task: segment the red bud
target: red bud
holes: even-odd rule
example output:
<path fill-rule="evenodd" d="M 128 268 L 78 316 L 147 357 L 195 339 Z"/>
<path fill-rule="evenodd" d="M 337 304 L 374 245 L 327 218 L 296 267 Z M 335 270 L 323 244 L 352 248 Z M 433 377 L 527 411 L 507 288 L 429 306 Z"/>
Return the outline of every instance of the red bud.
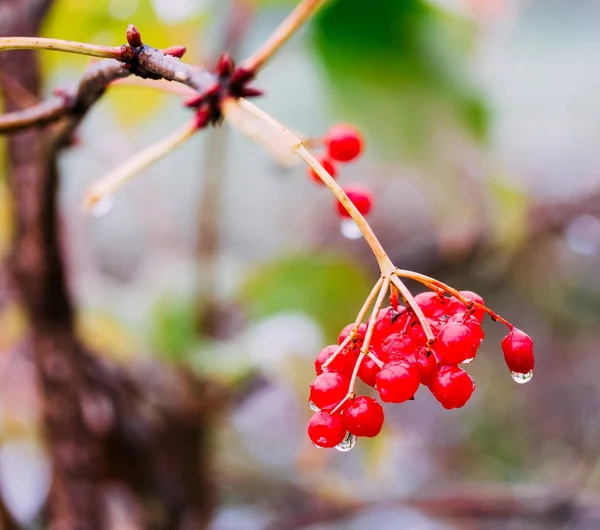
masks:
<path fill-rule="evenodd" d="M 172 46 L 161 50 L 161 51 L 163 55 L 167 55 L 179 58 L 183 57 L 186 51 L 186 47 L 184 46 Z"/>
<path fill-rule="evenodd" d="M 127 29 L 126 35 L 128 44 L 132 47 L 135 48 L 139 47 L 143 45 L 141 35 L 137 28 L 134 25 L 130 24 Z"/>

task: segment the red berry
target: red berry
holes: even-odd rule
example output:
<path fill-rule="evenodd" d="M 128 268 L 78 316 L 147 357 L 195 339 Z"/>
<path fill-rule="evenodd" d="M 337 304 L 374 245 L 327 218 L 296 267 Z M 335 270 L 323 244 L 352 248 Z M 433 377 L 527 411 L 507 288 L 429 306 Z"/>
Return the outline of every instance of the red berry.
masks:
<path fill-rule="evenodd" d="M 504 354 L 505 362 L 510 370 L 515 373 L 526 374 L 534 369 L 534 364 L 533 343 L 530 337 L 526 333 L 514 327 L 507 336 L 503 339 L 501 344 Z"/>
<path fill-rule="evenodd" d="M 358 373 L 358 377 L 366 384 L 374 388 L 376 381 L 376 377 L 380 370 L 379 366 L 368 356 L 363 358 L 363 359 L 359 367 Z"/>
<path fill-rule="evenodd" d="M 447 323 L 439 330 L 434 348 L 441 363 L 451 365 L 456 365 L 472 357 L 474 341 L 471 331 L 466 325 L 457 323 Z"/>
<path fill-rule="evenodd" d="M 432 353 L 428 352 L 426 348 L 421 348 L 419 351 L 414 353 L 406 359 L 415 366 L 419 374 L 420 380 L 421 383 L 426 386 L 430 386 L 433 380 L 433 378 L 437 370 L 437 366 L 435 358 Z"/>
<path fill-rule="evenodd" d="M 347 431 L 343 418 L 338 415 L 331 415 L 322 411 L 314 414 L 311 419 L 308 425 L 308 436 L 316 447 L 327 448 L 334 447 L 343 441 Z"/>
<path fill-rule="evenodd" d="M 470 330 L 473 337 L 473 346 L 471 358 L 474 358 L 480 345 L 485 338 L 485 334 L 480 323 L 475 316 L 464 312 L 454 313 L 447 321 L 447 324 L 454 323 L 465 324 Z"/>
<path fill-rule="evenodd" d="M 346 339 L 354 325 L 354 322 L 344 327 L 340 333 L 338 337 L 338 344 L 342 344 L 342 342 Z M 352 340 L 358 340 L 361 344 L 364 340 L 366 333 L 367 326 L 363 323 L 359 325 L 355 339 Z"/>
<path fill-rule="evenodd" d="M 332 159 L 343 162 L 347 162 L 356 158 L 360 155 L 363 145 L 363 140 L 361 135 L 357 129 L 347 124 L 339 124 L 331 127 L 324 138 L 325 145 L 329 155 Z"/>
<path fill-rule="evenodd" d="M 390 335 L 397 332 L 401 332 L 404 328 L 409 317 L 409 313 L 405 311 L 401 313 L 390 307 L 386 307 L 378 312 L 377 318 L 375 322 L 371 339 L 371 347 L 378 351 L 384 340 Z"/>
<path fill-rule="evenodd" d="M 319 161 L 323 167 L 329 174 L 332 178 L 336 178 L 337 171 L 332 161 L 327 158 L 323 157 Z M 319 176 L 313 169 L 309 167 L 308 170 L 309 176 L 318 184 L 325 185 Z"/>
<path fill-rule="evenodd" d="M 370 437 L 376 437 L 380 432 L 384 422 L 384 412 L 382 406 L 373 398 L 363 396 L 359 396 L 348 406 L 344 414 L 345 423 L 349 432 L 357 436 Z"/>
<path fill-rule="evenodd" d="M 310 385 L 310 391 L 309 400 L 318 408 L 324 410 L 330 410 L 336 407 L 344 398 L 348 391 L 350 382 L 348 378 L 336 372 L 324 372 L 317 376 Z"/>
<path fill-rule="evenodd" d="M 364 217 L 371 211 L 373 201 L 371 193 L 366 189 L 358 187 L 347 187 L 343 188 L 350 200 Z M 338 200 L 337 204 L 338 212 L 341 217 L 347 218 L 351 217 L 343 205 Z"/>
<path fill-rule="evenodd" d="M 420 293 L 415 296 L 415 300 L 423 312 L 424 315 L 429 318 L 438 318 L 442 316 L 447 312 L 446 309 L 449 305 L 450 299 L 436 293 L 432 291 Z"/>
<path fill-rule="evenodd" d="M 407 334 L 408 333 L 393 333 L 386 338 L 382 343 L 380 349 L 380 358 L 384 361 L 390 361 L 396 358 L 401 358 L 411 354 L 414 352 L 417 346 Z"/>
<path fill-rule="evenodd" d="M 460 291 L 460 294 L 464 297 L 480 304 L 484 306 L 484 300 L 481 296 L 476 293 L 471 291 L 466 290 L 464 291 Z M 481 324 L 483 320 L 485 315 L 485 310 L 478 308 L 474 308 L 473 314 Z"/>
<path fill-rule="evenodd" d="M 376 387 L 383 402 L 401 403 L 412 398 L 418 389 L 420 382 L 419 374 L 416 368 L 404 360 L 394 360 L 384 365 L 378 374 L 376 380 Z"/>
<path fill-rule="evenodd" d="M 343 374 L 351 373 L 352 369 L 348 365 L 348 361 L 347 357 L 341 351 L 326 368 L 326 371 L 331 372 L 337 372 Z M 319 353 L 315 361 L 315 368 L 317 375 L 323 372 L 322 365 L 338 350 L 338 345 L 330 345 L 322 349 Z"/>
<path fill-rule="evenodd" d="M 447 409 L 459 408 L 465 405 L 471 396 L 475 388 L 475 384 L 467 372 L 456 366 L 440 366 L 434 377 L 430 386 L 430 390 L 434 397 Z"/>

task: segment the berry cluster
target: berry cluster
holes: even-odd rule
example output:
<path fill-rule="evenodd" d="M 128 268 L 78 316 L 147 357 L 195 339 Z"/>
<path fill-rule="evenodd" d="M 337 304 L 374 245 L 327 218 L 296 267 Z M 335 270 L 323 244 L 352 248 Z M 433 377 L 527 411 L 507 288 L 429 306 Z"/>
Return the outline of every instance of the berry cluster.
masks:
<path fill-rule="evenodd" d="M 446 410 L 465 406 L 476 386 L 469 374 L 461 366 L 473 361 L 484 338 L 482 322 L 487 312 L 500 319 L 484 306 L 484 301 L 478 294 L 468 291 L 455 292 L 460 298 L 430 291 L 415 295 L 415 301 L 423 313 L 424 321 L 420 320 L 413 310 L 398 303 L 397 293 L 393 290 L 389 306 L 379 310 L 371 327 L 370 338 L 365 324 L 346 326 L 339 335 L 338 344 L 325 347 L 318 355 L 315 362 L 317 376 L 310 386 L 310 407 L 316 411 L 308 425 L 308 433 L 311 440 L 317 447 L 336 447 L 342 451 L 351 448 L 356 437 L 374 437 L 381 431 L 384 421 L 384 412 L 379 402 L 373 398 L 354 395 L 354 383 L 357 377 L 378 392 L 381 402 L 400 403 L 413 399 L 420 385 L 425 386 Z M 501 342 L 505 360 L 514 380 L 522 384 L 532 378 L 534 366 L 533 345 L 530 337 L 501 318 L 511 331 Z M 434 339 L 428 340 L 424 325 L 431 329 Z"/>
<path fill-rule="evenodd" d="M 355 127 L 345 124 L 337 124 L 330 128 L 323 139 L 325 153 L 319 157 L 319 162 L 332 178 L 337 178 L 337 164 L 350 162 L 358 158 L 363 150 L 363 137 Z M 373 200 L 370 191 L 363 187 L 354 186 L 342 188 L 363 216 L 367 215 L 371 211 Z M 312 180 L 318 184 L 322 184 L 321 179 L 312 168 L 308 168 L 308 173 Z M 349 214 L 339 201 L 337 205 L 340 218 L 350 218 Z"/>

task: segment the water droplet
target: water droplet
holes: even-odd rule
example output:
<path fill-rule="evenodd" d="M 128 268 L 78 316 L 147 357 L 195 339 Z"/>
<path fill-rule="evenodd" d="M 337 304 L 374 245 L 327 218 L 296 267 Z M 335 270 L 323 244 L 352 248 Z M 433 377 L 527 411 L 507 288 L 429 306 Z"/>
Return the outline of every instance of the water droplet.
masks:
<path fill-rule="evenodd" d="M 466 359 L 460 364 L 469 364 L 473 362 L 474 358 L 475 357 L 471 357 L 471 358 Z"/>
<path fill-rule="evenodd" d="M 319 449 L 323 449 L 323 447 L 313 442 L 311 442 L 313 446 Z"/>
<path fill-rule="evenodd" d="M 528 382 L 532 379 L 533 375 L 533 370 L 532 370 L 527 373 L 523 374 L 524 373 L 511 372 L 511 376 L 514 381 L 519 384 L 524 384 Z"/>
<path fill-rule="evenodd" d="M 311 410 L 315 412 L 319 412 L 321 409 L 316 406 L 312 401 L 309 401 L 309 406 Z"/>
<path fill-rule="evenodd" d="M 340 231 L 343 237 L 353 240 L 360 239 L 362 236 L 360 229 L 352 219 L 348 218 L 343 218 L 340 223 Z"/>
<path fill-rule="evenodd" d="M 101 217 L 108 213 L 114 204 L 114 200 L 112 196 L 108 195 L 104 195 L 94 202 L 90 208 L 90 214 L 94 217 Z"/>
<path fill-rule="evenodd" d="M 345 437 L 343 441 L 335 447 L 338 451 L 342 452 L 346 452 L 351 450 L 355 445 L 357 437 L 349 432 L 347 432 Z"/>

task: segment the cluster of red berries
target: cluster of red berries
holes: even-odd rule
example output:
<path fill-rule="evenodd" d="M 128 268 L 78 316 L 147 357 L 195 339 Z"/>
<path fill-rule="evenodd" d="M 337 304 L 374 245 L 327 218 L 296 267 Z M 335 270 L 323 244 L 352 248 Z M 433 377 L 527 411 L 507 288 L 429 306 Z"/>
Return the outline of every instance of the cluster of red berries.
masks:
<path fill-rule="evenodd" d="M 350 162 L 358 158 L 363 150 L 364 143 L 361 133 L 353 126 L 346 124 L 337 124 L 330 128 L 323 139 L 325 153 L 319 158 L 319 162 L 332 178 L 337 178 L 337 164 Z M 355 186 L 342 188 L 363 216 L 367 215 L 371 210 L 373 201 L 371 193 L 366 188 Z M 323 183 L 317 174 L 312 168 L 308 168 L 309 175 L 318 185 Z M 344 218 L 351 217 L 339 201 L 337 205 L 339 215 Z"/>
<path fill-rule="evenodd" d="M 308 424 L 308 433 L 311 440 L 317 447 L 338 447 L 350 437 L 374 437 L 381 431 L 384 421 L 384 413 L 381 404 L 371 397 L 355 396 L 353 386 L 355 376 L 377 391 L 382 402 L 401 403 L 412 399 L 420 386 L 424 384 L 445 409 L 460 408 L 466 404 L 476 387 L 468 373 L 459 366 L 473 361 L 485 335 L 481 325 L 485 314 L 482 297 L 470 291 L 460 291 L 463 298 L 472 301 L 467 305 L 455 298 L 432 292 L 420 293 L 415 299 L 435 337 L 434 341 L 428 341 L 423 325 L 412 310 L 391 301 L 391 305 L 380 310 L 375 320 L 367 356 L 360 355 L 365 339 L 367 327 L 361 323 L 351 340 L 347 339 L 355 324 L 347 325 L 339 335 L 338 344 L 325 347 L 318 355 L 315 362 L 317 376 L 310 386 L 310 405 L 316 412 Z M 501 341 L 506 363 L 515 381 L 522 383 L 531 379 L 534 367 L 533 344 L 529 336 L 511 325 L 509 334 Z"/>

